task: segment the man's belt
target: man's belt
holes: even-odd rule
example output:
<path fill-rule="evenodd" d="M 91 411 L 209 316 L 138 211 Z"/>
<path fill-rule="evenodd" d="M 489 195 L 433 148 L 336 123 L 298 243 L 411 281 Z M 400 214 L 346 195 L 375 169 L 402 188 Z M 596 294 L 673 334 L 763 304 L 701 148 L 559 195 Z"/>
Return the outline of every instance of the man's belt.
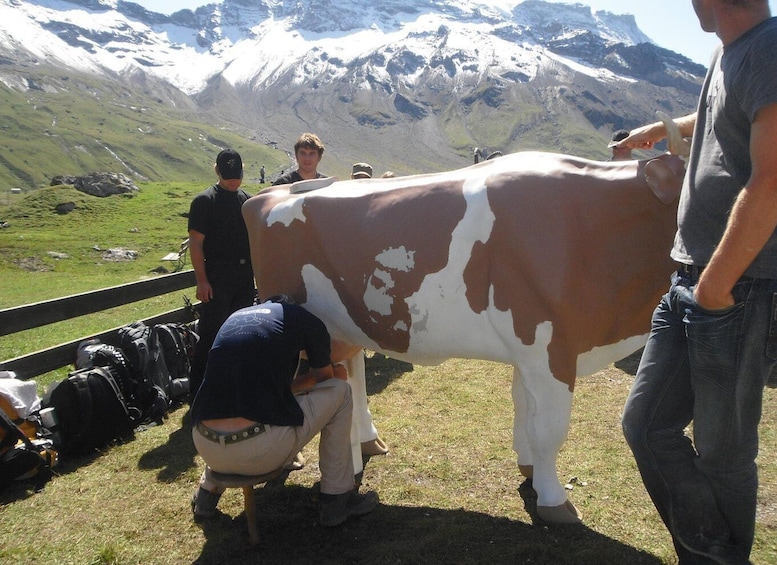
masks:
<path fill-rule="evenodd" d="M 698 278 L 704 270 L 705 266 L 692 265 L 686 264 L 680 264 L 678 271 L 681 274 L 693 278 Z"/>
<path fill-rule="evenodd" d="M 232 432 L 220 432 L 211 429 L 200 422 L 196 427 L 199 433 L 205 438 L 218 443 L 227 444 L 235 443 L 266 432 L 266 428 L 264 424 L 258 423 L 243 429 Z"/>

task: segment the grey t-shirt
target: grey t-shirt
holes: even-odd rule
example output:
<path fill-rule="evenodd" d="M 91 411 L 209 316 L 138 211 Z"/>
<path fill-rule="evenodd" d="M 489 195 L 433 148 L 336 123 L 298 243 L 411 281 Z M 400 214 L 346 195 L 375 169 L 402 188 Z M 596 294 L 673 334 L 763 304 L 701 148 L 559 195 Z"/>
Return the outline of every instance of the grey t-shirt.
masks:
<path fill-rule="evenodd" d="M 734 202 L 750 177 L 752 168 L 749 149 L 751 126 L 757 112 L 761 107 L 777 103 L 777 18 L 770 18 L 750 30 L 731 44 L 715 52 L 700 95 L 690 158 L 678 209 L 678 230 L 671 255 L 677 262 L 703 266 L 707 264 L 723 235 Z M 773 234 L 768 243 L 746 271 L 745 275 L 758 278 L 777 278 L 777 234 Z"/>

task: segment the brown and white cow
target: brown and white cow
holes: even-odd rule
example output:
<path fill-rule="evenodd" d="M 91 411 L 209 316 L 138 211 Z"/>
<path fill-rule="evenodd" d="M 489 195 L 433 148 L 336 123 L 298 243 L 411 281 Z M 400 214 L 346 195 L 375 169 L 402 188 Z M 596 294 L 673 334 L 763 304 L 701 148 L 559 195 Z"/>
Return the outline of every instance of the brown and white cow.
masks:
<path fill-rule="evenodd" d="M 578 521 L 580 517 L 557 478 L 556 459 L 568 431 L 575 377 L 590 374 L 632 353 L 644 344 L 652 311 L 668 285 L 669 274 L 677 266 L 668 258 L 677 221 L 675 200 L 683 173 L 682 161 L 668 155 L 652 161 L 598 162 L 552 153 L 521 152 L 450 172 L 385 179 L 342 181 L 311 192 L 291 193 L 288 186 L 265 191 L 247 201 L 243 208 L 251 242 L 253 266 L 262 298 L 285 292 L 325 321 L 333 337 L 413 363 L 435 364 L 449 358 L 487 359 L 514 365 L 513 399 L 515 404 L 514 445 L 522 474 L 533 477 L 540 516 L 549 521 Z"/>

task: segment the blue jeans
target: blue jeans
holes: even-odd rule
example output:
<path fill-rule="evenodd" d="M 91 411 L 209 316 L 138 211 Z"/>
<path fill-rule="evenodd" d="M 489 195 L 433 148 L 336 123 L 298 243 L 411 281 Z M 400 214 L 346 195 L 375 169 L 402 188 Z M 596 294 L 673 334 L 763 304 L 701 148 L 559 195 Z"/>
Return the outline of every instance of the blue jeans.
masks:
<path fill-rule="evenodd" d="M 622 422 L 625 437 L 633 453 L 646 488 L 669 531 L 682 565 L 715 563 L 726 564 L 748 563 L 754 536 L 758 480 L 755 459 L 758 453 L 758 427 L 762 410 L 763 390 L 777 355 L 777 280 L 742 278 L 733 289 L 735 305 L 722 311 L 706 311 L 692 298 L 696 278 L 675 273 L 668 293 L 662 298 L 653 315 L 651 332 L 641 360 L 635 381 L 625 406 Z M 686 435 L 685 429 L 693 421 L 693 440 Z"/>

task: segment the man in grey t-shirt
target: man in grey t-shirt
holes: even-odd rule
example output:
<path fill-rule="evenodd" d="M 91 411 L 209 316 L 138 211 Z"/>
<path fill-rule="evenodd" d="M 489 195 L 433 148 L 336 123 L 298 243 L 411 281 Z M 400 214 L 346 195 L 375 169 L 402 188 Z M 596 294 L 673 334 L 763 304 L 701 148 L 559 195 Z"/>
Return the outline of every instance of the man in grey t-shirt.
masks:
<path fill-rule="evenodd" d="M 754 538 L 757 485 L 758 428 L 764 386 L 777 357 L 777 330 L 772 327 L 773 310 L 777 303 L 777 46 L 777 18 L 772 18 L 767 0 L 693 0 L 693 5 L 703 30 L 716 33 L 723 43 L 712 59 L 695 114 L 674 120 L 683 136 L 694 136 L 678 213 L 678 229 L 671 255 L 680 264 L 669 290 L 654 312 L 652 329 L 623 416 L 623 428 L 646 487 L 673 540 L 680 563 L 748 563 Z M 634 130 L 620 145 L 648 149 L 668 135 L 663 123 L 659 122 Z M 693 421 L 693 435 L 689 438 L 684 431 Z"/>

